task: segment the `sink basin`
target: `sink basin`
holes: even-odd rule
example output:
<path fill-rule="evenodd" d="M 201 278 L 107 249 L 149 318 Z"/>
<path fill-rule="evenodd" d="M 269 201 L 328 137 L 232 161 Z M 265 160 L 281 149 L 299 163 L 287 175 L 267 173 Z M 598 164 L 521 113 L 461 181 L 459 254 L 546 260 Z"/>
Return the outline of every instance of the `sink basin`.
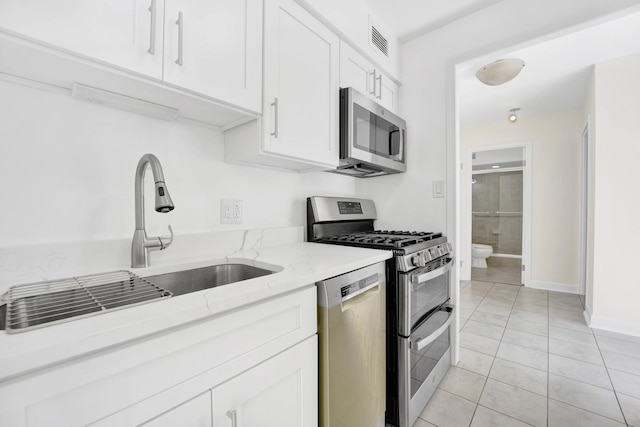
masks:
<path fill-rule="evenodd" d="M 144 278 L 148 281 L 162 288 L 171 292 L 176 296 L 211 288 L 230 284 L 275 273 L 277 271 L 245 264 L 237 263 L 229 263 L 162 274 Z"/>

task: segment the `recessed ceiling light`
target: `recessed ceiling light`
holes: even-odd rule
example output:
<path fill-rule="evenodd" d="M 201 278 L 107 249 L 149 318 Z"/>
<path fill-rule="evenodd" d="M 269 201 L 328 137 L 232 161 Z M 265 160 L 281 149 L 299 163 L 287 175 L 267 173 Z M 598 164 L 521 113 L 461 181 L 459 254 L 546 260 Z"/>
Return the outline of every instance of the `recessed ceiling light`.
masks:
<path fill-rule="evenodd" d="M 498 165 L 493 165 L 492 167 L 493 169 L 497 169 L 501 167 Z"/>
<path fill-rule="evenodd" d="M 510 113 L 508 117 L 509 122 L 513 123 L 517 121 L 518 117 L 517 118 L 516 112 L 520 110 L 520 108 L 515 108 L 510 110 Z"/>
<path fill-rule="evenodd" d="M 521 71 L 525 65 L 524 61 L 517 59 L 500 59 L 484 66 L 477 70 L 475 75 L 482 83 L 493 86 L 500 85 L 509 81 L 516 77 Z"/>

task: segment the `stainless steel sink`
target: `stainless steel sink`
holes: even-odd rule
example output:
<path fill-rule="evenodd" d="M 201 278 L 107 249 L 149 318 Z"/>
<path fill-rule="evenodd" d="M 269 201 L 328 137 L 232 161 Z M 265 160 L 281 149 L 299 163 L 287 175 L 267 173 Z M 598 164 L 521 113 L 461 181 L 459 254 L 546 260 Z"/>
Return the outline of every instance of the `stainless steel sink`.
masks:
<path fill-rule="evenodd" d="M 160 287 L 169 291 L 175 296 L 226 285 L 237 282 L 276 273 L 276 269 L 270 269 L 262 268 L 251 265 L 238 263 L 228 263 L 193 269 L 174 272 L 153 276 L 145 277 L 146 280 Z"/>
<path fill-rule="evenodd" d="M 12 333 L 21 332 L 78 318 L 95 315 L 110 310 L 148 302 L 161 298 L 167 298 L 234 283 L 275 273 L 283 268 L 274 265 L 262 264 L 257 268 L 251 260 L 237 259 L 226 263 L 141 278 L 128 271 L 123 271 L 76 277 L 54 281 L 14 286 L 0 298 L 0 329 Z"/>

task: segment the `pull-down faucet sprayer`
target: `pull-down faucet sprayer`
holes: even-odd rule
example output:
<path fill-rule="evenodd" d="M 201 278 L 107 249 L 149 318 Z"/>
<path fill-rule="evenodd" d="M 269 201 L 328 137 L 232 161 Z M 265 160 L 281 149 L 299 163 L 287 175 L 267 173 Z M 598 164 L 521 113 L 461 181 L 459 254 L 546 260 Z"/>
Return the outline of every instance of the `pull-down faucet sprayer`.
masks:
<path fill-rule="evenodd" d="M 149 250 L 157 249 L 162 250 L 168 247 L 173 241 L 173 231 L 171 225 L 168 226 L 170 234 L 168 237 L 147 237 L 145 228 L 144 205 L 144 178 L 147 167 L 150 165 L 155 184 L 155 209 L 157 212 L 166 213 L 174 209 L 174 205 L 169 194 L 165 184 L 161 165 L 157 157 L 152 154 L 144 154 L 137 165 L 135 180 L 135 223 L 136 227 L 133 238 L 131 256 L 131 268 L 149 267 L 149 259 L 148 254 Z"/>

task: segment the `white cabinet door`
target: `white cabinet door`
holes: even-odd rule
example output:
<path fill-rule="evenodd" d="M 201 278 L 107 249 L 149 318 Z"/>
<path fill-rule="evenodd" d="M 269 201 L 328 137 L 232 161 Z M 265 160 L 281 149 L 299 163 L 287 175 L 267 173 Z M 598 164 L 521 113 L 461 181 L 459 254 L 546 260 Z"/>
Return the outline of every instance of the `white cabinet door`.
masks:
<path fill-rule="evenodd" d="M 320 166 L 333 168 L 338 165 L 338 107 L 339 38 L 292 0 L 267 1 L 265 5 L 264 62 L 263 151 L 301 160 Z"/>
<path fill-rule="evenodd" d="M 398 108 L 398 86 L 394 81 L 379 70 L 367 59 L 344 42 L 340 42 L 340 87 L 352 87 L 361 93 L 370 97 L 384 107 L 392 111 L 397 112 Z"/>
<path fill-rule="evenodd" d="M 378 71 L 377 75 L 375 76 L 377 88 L 377 100 L 382 106 L 392 111 L 397 112 L 398 110 L 398 86 L 395 82 L 385 75 Z"/>
<path fill-rule="evenodd" d="M 351 87 L 355 89 L 359 92 L 366 95 L 374 96 L 375 70 L 369 61 L 345 43 L 341 41 L 340 46 L 340 85 L 342 88 Z"/>
<path fill-rule="evenodd" d="M 162 73 L 163 40 L 161 19 L 164 7 L 164 0 L 140 0 L 124 1 L 102 0 L 1 0 L 0 5 L 0 30 L 96 60 L 149 76 L 161 80 Z"/>
<path fill-rule="evenodd" d="M 253 368 L 224 384 L 212 390 L 213 418 L 213 426 L 254 427 L 318 427 L 317 400 L 317 336 L 315 335 L 301 343 Z"/>
<path fill-rule="evenodd" d="M 164 81 L 168 83 L 258 112 L 261 108 L 262 26 L 262 0 L 166 0 L 164 27 L 165 27 L 165 40 Z"/>
<path fill-rule="evenodd" d="M 164 413 L 148 422 L 142 424 L 143 427 L 212 427 L 211 393 L 208 391 Z"/>

